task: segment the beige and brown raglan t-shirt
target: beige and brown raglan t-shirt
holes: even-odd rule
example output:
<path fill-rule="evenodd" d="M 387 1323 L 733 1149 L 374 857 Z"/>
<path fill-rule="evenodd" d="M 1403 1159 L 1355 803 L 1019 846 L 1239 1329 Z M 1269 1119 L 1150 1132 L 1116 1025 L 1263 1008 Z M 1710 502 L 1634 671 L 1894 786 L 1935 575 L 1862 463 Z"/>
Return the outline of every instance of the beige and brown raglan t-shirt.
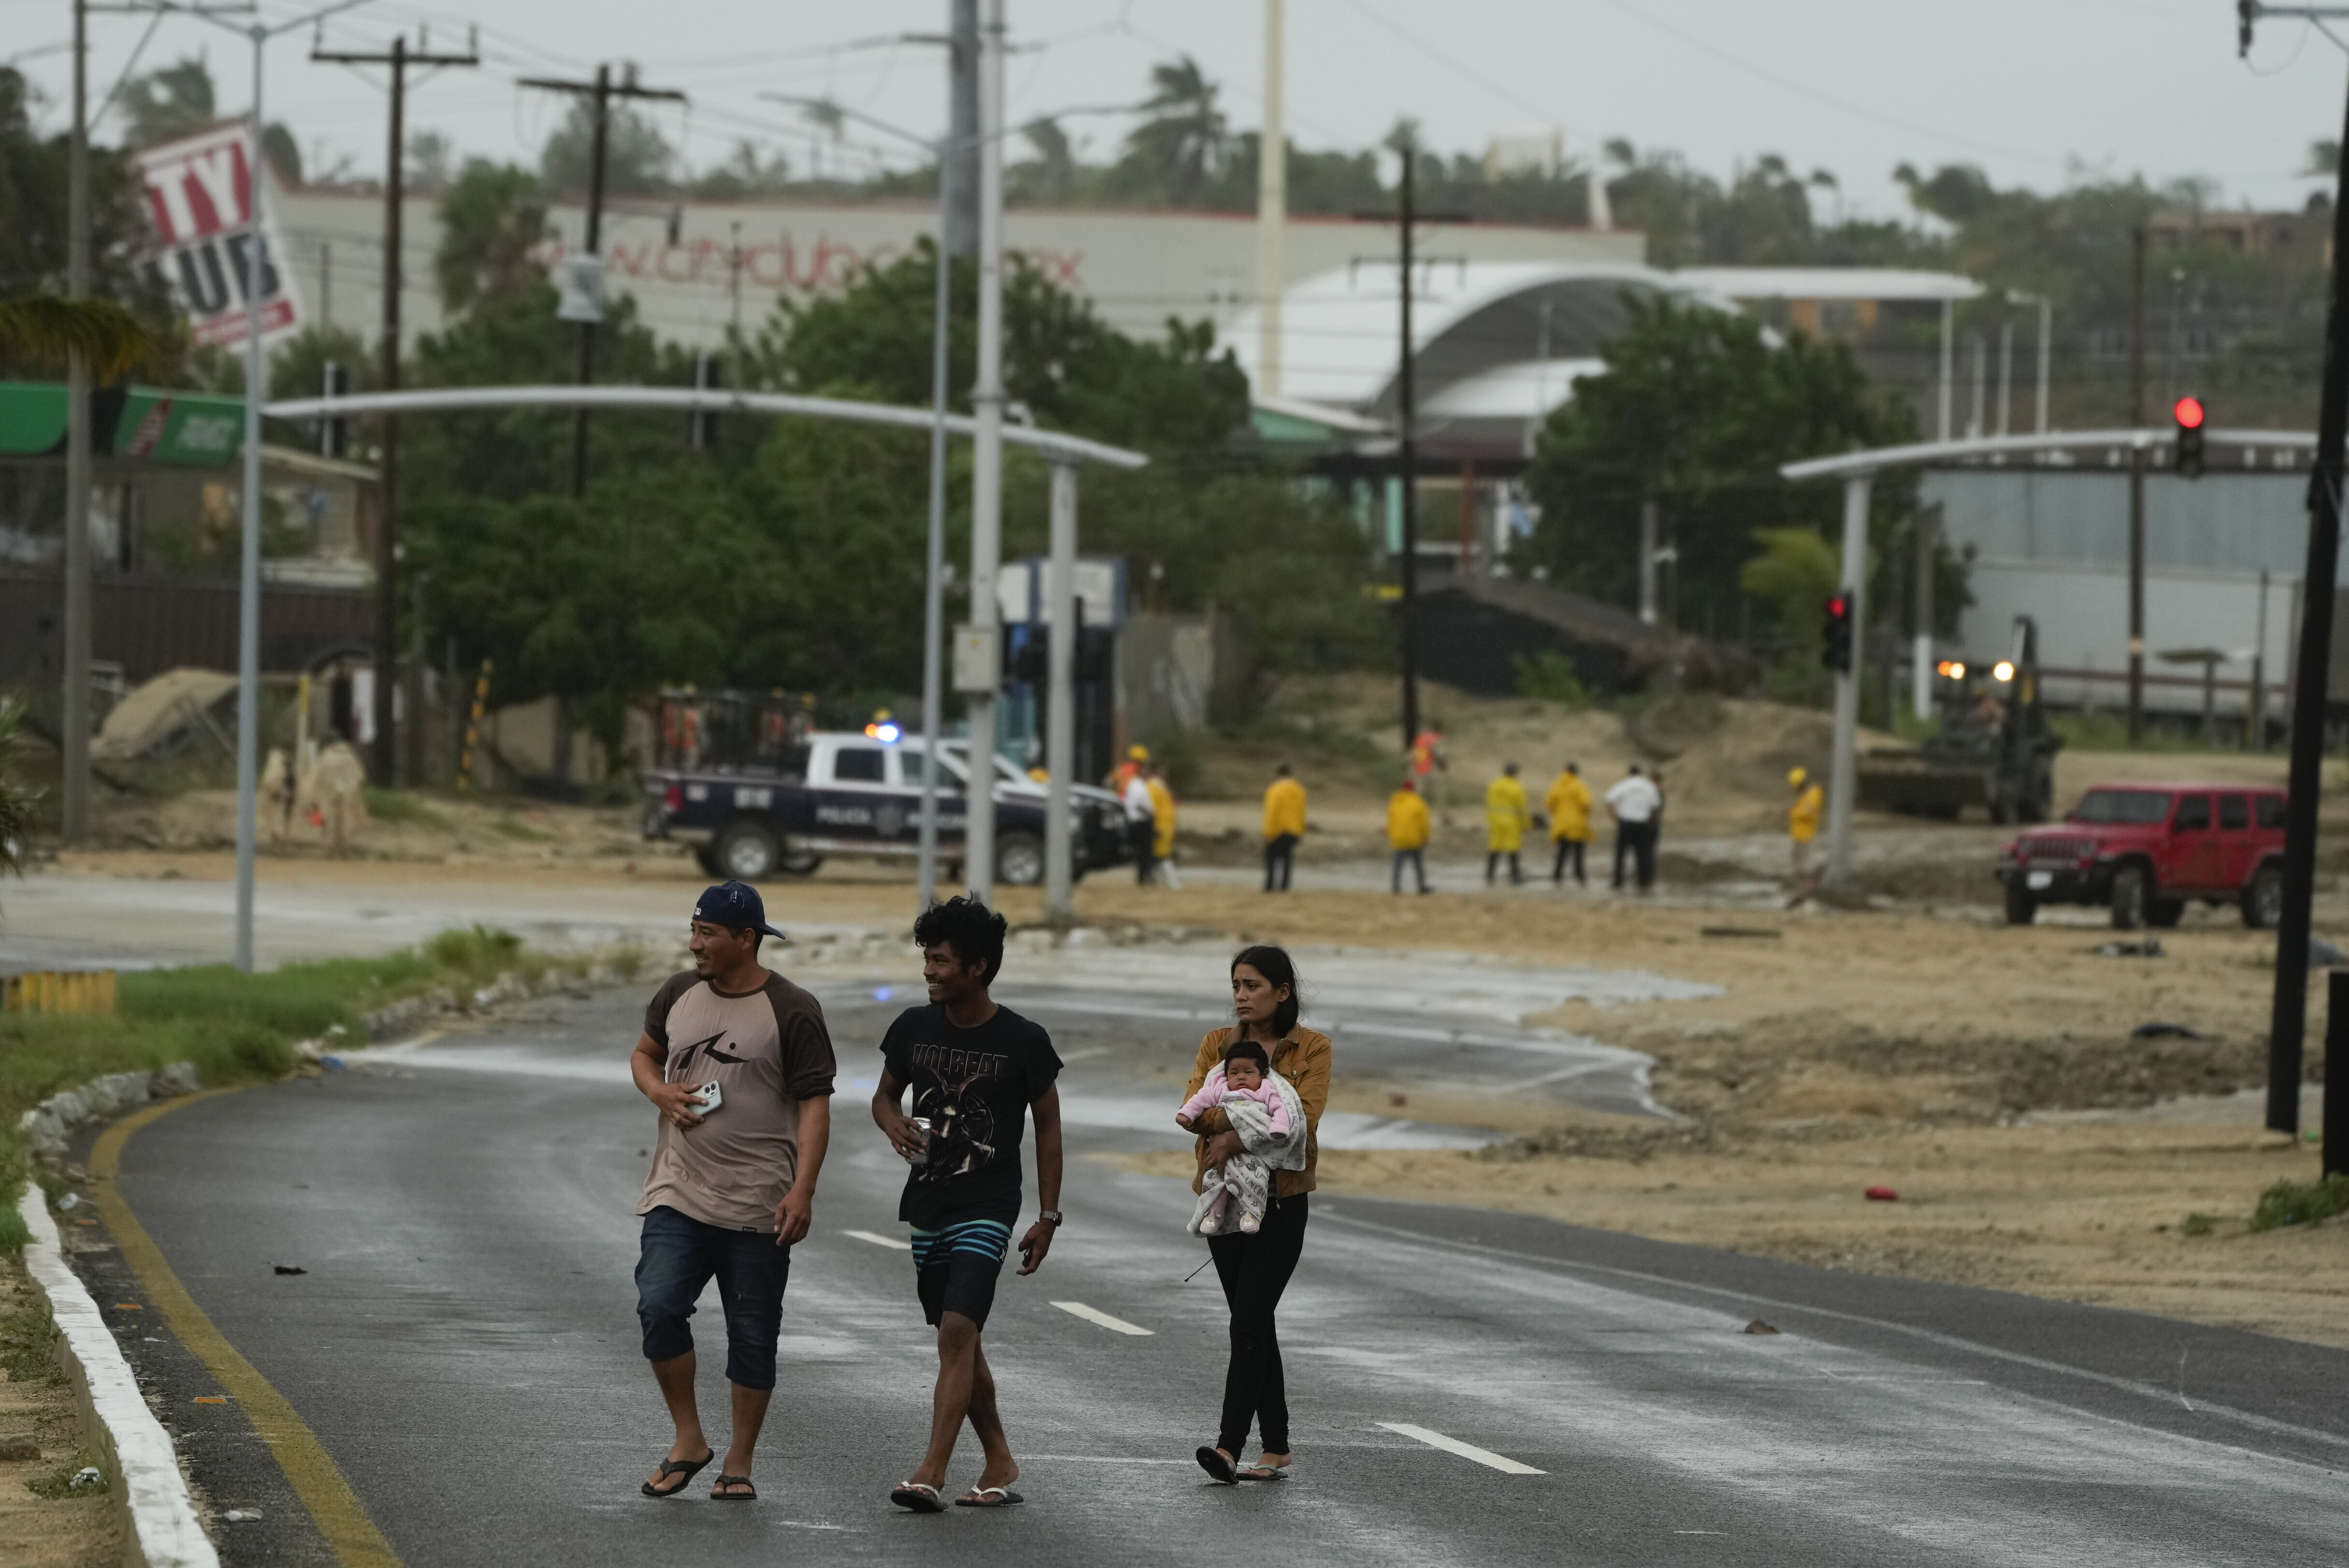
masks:
<path fill-rule="evenodd" d="M 666 1083 L 719 1084 L 723 1102 L 688 1131 L 661 1117 L 651 1167 L 636 1213 L 665 1205 L 704 1223 L 732 1230 L 775 1233 L 776 1209 L 795 1179 L 801 1102 L 833 1094 L 836 1062 L 819 1003 L 807 992 L 773 974 L 758 991 L 730 996 L 689 970 L 674 975 L 658 989 L 647 1010 L 644 1032 L 667 1050 L 663 1074 Z"/>

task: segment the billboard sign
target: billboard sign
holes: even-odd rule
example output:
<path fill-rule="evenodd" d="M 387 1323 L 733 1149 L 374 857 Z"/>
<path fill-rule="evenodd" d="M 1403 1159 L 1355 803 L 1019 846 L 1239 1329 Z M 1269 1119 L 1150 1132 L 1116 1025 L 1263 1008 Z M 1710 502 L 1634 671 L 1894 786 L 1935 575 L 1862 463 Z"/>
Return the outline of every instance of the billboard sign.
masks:
<path fill-rule="evenodd" d="M 243 124 L 237 122 L 144 151 L 136 156 L 156 243 L 153 261 L 189 320 L 195 343 L 218 346 L 242 345 L 256 309 L 248 289 L 248 265 L 254 257 L 252 180 Z M 272 259 L 283 252 L 270 222 L 259 251 L 258 320 L 264 343 L 298 327 L 301 316 L 290 278 Z"/>

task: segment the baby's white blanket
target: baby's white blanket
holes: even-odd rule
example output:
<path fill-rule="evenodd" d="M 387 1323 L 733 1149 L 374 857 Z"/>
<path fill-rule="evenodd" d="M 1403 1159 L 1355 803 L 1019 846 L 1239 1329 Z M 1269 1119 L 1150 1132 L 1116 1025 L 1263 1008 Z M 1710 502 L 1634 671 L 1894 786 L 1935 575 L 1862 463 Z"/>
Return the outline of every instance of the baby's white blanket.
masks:
<path fill-rule="evenodd" d="M 1289 1130 L 1285 1134 L 1273 1133 L 1269 1109 L 1244 1097 L 1226 1097 L 1222 1106 L 1245 1152 L 1217 1166 L 1209 1166 L 1203 1174 L 1201 1191 L 1185 1231 L 1197 1236 L 1218 1198 L 1228 1192 L 1233 1198 L 1220 1229 L 1224 1234 L 1257 1230 L 1268 1205 L 1274 1171 L 1304 1169 L 1309 1130 L 1301 1103 L 1292 1085 L 1275 1074 L 1268 1078 L 1283 1098 Z"/>

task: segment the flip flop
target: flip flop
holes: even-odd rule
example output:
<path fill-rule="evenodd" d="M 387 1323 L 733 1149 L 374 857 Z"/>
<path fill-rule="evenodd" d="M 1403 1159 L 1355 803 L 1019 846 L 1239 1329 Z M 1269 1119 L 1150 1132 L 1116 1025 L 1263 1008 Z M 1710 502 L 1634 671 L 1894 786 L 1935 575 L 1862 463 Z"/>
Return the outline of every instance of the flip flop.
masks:
<path fill-rule="evenodd" d="M 890 1501 L 895 1504 L 917 1513 L 941 1513 L 946 1506 L 936 1488 L 922 1483 L 903 1481 L 890 1493 Z"/>
<path fill-rule="evenodd" d="M 712 1501 L 756 1501 L 758 1495 L 750 1477 L 728 1475 L 721 1472 L 714 1484 L 710 1496 Z M 732 1488 L 746 1489 L 740 1490 L 729 1490 Z"/>
<path fill-rule="evenodd" d="M 1022 1495 L 1005 1487 L 974 1487 L 969 1491 L 955 1500 L 955 1506 L 973 1508 L 998 1508 L 1019 1504 L 1025 1501 Z"/>
<path fill-rule="evenodd" d="M 1234 1461 L 1216 1448 L 1210 1446 L 1202 1446 L 1195 1452 L 1195 1459 L 1203 1469 L 1218 1481 L 1229 1485 L 1236 1485 L 1238 1480 Z"/>
<path fill-rule="evenodd" d="M 1291 1466 L 1274 1467 L 1259 1462 L 1255 1464 L 1242 1467 L 1236 1471 L 1238 1480 L 1270 1481 L 1285 1479 Z"/>
<path fill-rule="evenodd" d="M 657 1499 L 673 1497 L 682 1492 L 698 1472 L 717 1458 L 714 1449 L 698 1461 L 666 1460 L 659 1467 L 658 1479 L 665 1480 L 673 1474 L 682 1477 L 673 1488 L 659 1488 L 649 1480 L 642 1484 L 640 1489 L 644 1496 Z"/>

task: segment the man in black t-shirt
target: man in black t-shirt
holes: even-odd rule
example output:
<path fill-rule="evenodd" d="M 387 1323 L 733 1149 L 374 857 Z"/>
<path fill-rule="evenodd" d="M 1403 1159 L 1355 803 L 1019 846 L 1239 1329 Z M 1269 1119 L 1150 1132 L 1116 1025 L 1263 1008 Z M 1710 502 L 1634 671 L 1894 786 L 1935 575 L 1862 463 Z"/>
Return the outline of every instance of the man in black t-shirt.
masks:
<path fill-rule="evenodd" d="M 892 1492 L 892 1501 L 918 1512 L 941 1511 L 947 1464 L 966 1417 L 981 1441 L 986 1463 L 978 1482 L 955 1501 L 963 1507 L 1000 1507 L 1023 1501 L 1009 1486 L 1019 1475 L 997 1411 L 995 1386 L 980 1341 L 999 1272 L 1021 1205 L 1020 1142 L 1028 1116 L 1033 1114 L 1041 1213 L 1019 1241 L 1023 1276 L 1041 1266 L 1058 1228 L 1062 1156 L 1056 1079 L 1061 1064 L 1043 1028 L 993 1002 L 987 991 L 1001 966 L 1006 919 L 974 900 L 959 898 L 926 909 L 915 924 L 930 1002 L 900 1014 L 883 1040 L 885 1066 L 873 1104 L 875 1122 L 911 1166 L 899 1216 L 909 1224 L 919 1298 L 927 1322 L 937 1329 L 939 1359 L 930 1446 L 921 1466 Z M 902 1108 L 906 1089 L 914 1091 L 911 1117 Z"/>

